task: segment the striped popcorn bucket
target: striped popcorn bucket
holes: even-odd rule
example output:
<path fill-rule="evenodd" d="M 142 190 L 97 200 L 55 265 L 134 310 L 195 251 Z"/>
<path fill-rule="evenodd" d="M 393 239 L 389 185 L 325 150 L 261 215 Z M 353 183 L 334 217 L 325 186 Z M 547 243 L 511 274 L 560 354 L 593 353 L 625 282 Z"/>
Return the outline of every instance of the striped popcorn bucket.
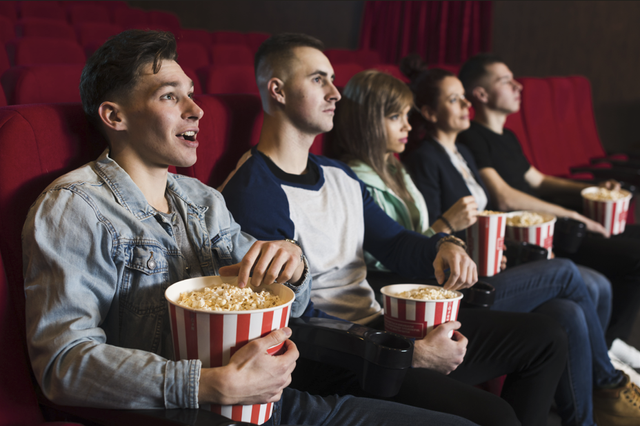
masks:
<path fill-rule="evenodd" d="M 627 216 L 629 205 L 632 195 L 629 191 L 621 190 L 621 192 L 626 193 L 626 197 L 616 200 L 595 200 L 589 198 L 589 194 L 598 192 L 599 187 L 590 187 L 581 191 L 583 202 L 583 211 L 586 216 L 603 225 L 611 235 L 616 235 L 622 233 L 625 229 Z"/>
<path fill-rule="evenodd" d="M 440 291 L 441 287 L 428 285 L 414 284 L 396 284 L 383 287 L 380 291 L 383 295 L 385 330 L 411 338 L 421 339 L 435 327 L 441 324 L 457 319 L 462 293 L 455 291 L 458 297 L 450 299 L 434 300 L 421 300 L 405 298 L 398 296 L 399 293 L 420 288 L 432 288 Z"/>
<path fill-rule="evenodd" d="M 165 296 L 168 302 L 175 359 L 199 359 L 202 363 L 203 368 L 225 366 L 235 352 L 251 340 L 264 336 L 274 330 L 287 326 L 289 319 L 291 305 L 294 300 L 294 292 L 282 284 L 268 285 L 267 290 L 283 299 L 285 303 L 276 307 L 266 309 L 230 312 L 200 311 L 180 306 L 176 303 L 180 294 L 223 283 L 235 284 L 238 277 L 226 277 L 210 276 L 184 280 L 176 283 L 167 288 Z M 243 421 L 259 424 L 265 423 L 272 415 L 273 403 L 266 404 L 227 406 L 200 404 L 201 408 L 210 410 L 236 421 Z M 275 355 L 285 344 L 281 343 L 268 349 L 268 353 Z"/>
<path fill-rule="evenodd" d="M 489 277 L 497 274 L 500 270 L 500 264 L 502 257 L 506 223 L 506 213 L 494 213 L 496 214 L 478 215 L 476 223 L 466 229 L 466 241 L 468 249 L 468 254 L 477 265 L 478 275 L 482 277 Z"/>
<path fill-rule="evenodd" d="M 555 215 L 543 213 L 536 213 L 543 217 L 544 221 L 542 224 L 527 226 L 512 226 L 507 223 L 506 228 L 506 238 L 513 240 L 537 245 L 546 249 L 547 249 L 548 253 L 547 259 L 552 257 L 553 239 L 556 219 Z M 515 211 L 507 214 L 507 222 L 510 217 L 521 215 L 525 212 L 523 211 Z"/>

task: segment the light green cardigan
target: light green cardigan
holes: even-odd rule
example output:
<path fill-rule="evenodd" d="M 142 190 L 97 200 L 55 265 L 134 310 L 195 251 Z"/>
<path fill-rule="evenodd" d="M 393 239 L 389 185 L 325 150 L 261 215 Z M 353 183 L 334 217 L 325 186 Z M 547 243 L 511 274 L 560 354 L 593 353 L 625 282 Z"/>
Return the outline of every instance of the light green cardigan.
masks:
<path fill-rule="evenodd" d="M 402 173 L 405 183 L 407 189 L 414 201 L 412 208 L 417 209 L 418 217 L 417 226 L 412 222 L 410 210 L 406 203 L 387 186 L 376 172 L 371 167 L 360 161 L 349 162 L 350 167 L 363 182 L 376 203 L 393 219 L 407 229 L 417 232 L 429 237 L 433 236 L 436 232 L 429 225 L 428 211 L 424 198 L 415 185 L 406 171 L 402 168 Z M 377 270 L 388 271 L 384 266 L 368 253 L 365 252 L 365 258 L 368 268 Z"/>

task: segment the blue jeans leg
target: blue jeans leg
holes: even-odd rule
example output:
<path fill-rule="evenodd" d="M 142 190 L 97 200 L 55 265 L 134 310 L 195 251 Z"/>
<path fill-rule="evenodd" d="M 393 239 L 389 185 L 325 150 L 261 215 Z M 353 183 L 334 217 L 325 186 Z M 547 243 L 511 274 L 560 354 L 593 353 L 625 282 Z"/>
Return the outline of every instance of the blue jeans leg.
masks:
<path fill-rule="evenodd" d="M 572 424 L 591 424 L 592 385 L 585 385 L 581 380 L 587 376 L 590 383 L 598 387 L 618 382 L 622 376 L 610 363 L 603 330 L 590 295 L 578 270 L 573 263 L 563 258 L 534 262 L 508 269 L 493 277 L 482 279 L 496 287 L 496 300 L 492 309 L 519 312 L 530 312 L 552 299 L 564 299 L 572 302 L 580 308 L 558 307 L 552 304 L 552 309 L 544 308 L 545 313 L 551 316 L 563 325 L 569 336 L 569 359 L 576 360 L 568 364 L 569 370 L 561 379 L 559 387 L 566 390 L 557 394 L 559 407 L 573 407 L 573 415 L 568 414 L 570 410 L 564 411 L 563 422 L 570 418 L 583 419 L 583 423 Z M 591 356 L 590 362 L 577 362 L 578 358 L 587 358 Z M 586 337 L 578 339 L 571 338 L 578 335 Z"/>
<path fill-rule="evenodd" d="M 308 393 L 286 388 L 271 420 L 273 425 L 321 425 L 325 426 L 342 425 L 358 426 L 411 425 L 474 426 L 475 424 L 465 419 L 455 416 L 382 400 L 354 397 L 349 395 L 321 397 L 312 395 Z"/>
<path fill-rule="evenodd" d="M 580 265 L 576 265 L 590 294 L 592 301 L 596 308 L 597 313 L 603 330 L 607 330 L 611 315 L 612 303 L 612 291 L 611 282 L 602 274 L 590 268 Z"/>

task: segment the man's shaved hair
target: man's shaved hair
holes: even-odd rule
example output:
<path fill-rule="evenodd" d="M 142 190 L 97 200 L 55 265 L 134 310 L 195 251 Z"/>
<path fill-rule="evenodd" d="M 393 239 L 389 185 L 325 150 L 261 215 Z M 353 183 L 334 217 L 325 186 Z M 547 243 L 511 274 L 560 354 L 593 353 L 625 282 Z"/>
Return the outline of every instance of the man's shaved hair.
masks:
<path fill-rule="evenodd" d="M 476 55 L 466 61 L 461 68 L 458 76 L 464 87 L 468 99 L 470 99 L 470 94 L 473 89 L 479 85 L 481 79 L 488 74 L 487 67 L 490 65 L 497 63 L 505 63 L 502 59 L 495 55 L 488 53 L 483 53 Z"/>
<path fill-rule="evenodd" d="M 305 34 L 295 33 L 282 33 L 271 37 L 264 42 L 259 48 L 255 55 L 254 62 L 255 75 L 258 88 L 262 91 L 266 82 L 275 75 L 287 69 L 289 64 L 295 57 L 293 50 L 299 47 L 310 47 L 322 51 L 325 45 L 319 40 L 314 37 Z"/>

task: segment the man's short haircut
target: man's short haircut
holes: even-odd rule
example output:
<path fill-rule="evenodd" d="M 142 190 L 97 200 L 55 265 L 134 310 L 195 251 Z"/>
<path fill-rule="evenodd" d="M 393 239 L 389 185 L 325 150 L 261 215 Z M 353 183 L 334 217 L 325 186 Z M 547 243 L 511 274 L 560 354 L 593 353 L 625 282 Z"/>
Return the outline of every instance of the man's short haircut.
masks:
<path fill-rule="evenodd" d="M 144 66 L 151 63 L 154 74 L 159 72 L 162 60 L 177 60 L 176 43 L 173 34 L 169 32 L 137 30 L 127 30 L 109 39 L 88 59 L 82 72 L 80 84 L 80 93 L 84 111 L 90 121 L 102 131 L 102 124 L 98 112 L 100 105 L 106 101 L 112 101 L 121 96 L 125 96 L 136 84 Z"/>
<path fill-rule="evenodd" d="M 324 44 L 316 38 L 305 34 L 297 33 L 282 33 L 273 36 L 262 43 L 255 55 L 254 62 L 254 68 L 257 83 L 260 89 L 261 79 L 270 79 L 276 65 L 284 66 L 295 57 L 292 49 L 299 47 L 310 47 L 321 51 L 324 50 Z"/>
<path fill-rule="evenodd" d="M 497 63 L 505 63 L 500 57 L 490 53 L 482 53 L 474 56 L 467 60 L 460 69 L 459 78 L 463 85 L 468 98 L 470 99 L 470 92 L 477 86 L 479 82 L 487 73 L 487 66 Z"/>

